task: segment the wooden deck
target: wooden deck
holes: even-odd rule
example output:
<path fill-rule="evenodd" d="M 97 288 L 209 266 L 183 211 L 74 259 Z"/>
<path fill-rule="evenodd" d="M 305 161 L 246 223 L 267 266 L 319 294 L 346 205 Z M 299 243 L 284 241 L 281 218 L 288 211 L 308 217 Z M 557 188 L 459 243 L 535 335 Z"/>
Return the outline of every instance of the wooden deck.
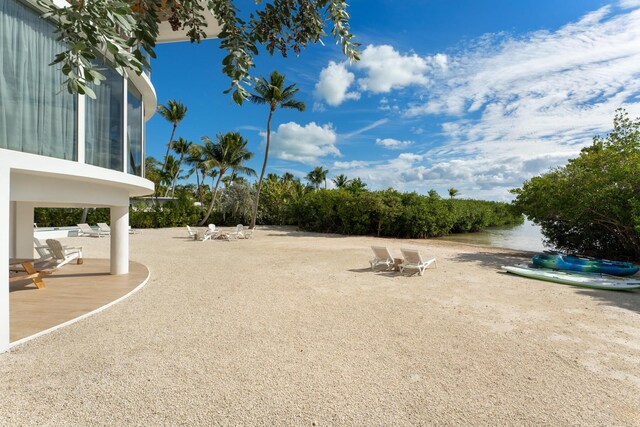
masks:
<path fill-rule="evenodd" d="M 136 262 L 130 262 L 130 273 L 125 275 L 109 275 L 109 259 L 84 259 L 84 264 L 78 265 L 73 261 L 52 274 L 44 277 L 46 287 L 39 289 L 29 280 L 10 282 L 10 341 L 14 342 L 81 316 L 99 308 L 127 294 L 143 282 L 148 276 L 148 267 Z"/>

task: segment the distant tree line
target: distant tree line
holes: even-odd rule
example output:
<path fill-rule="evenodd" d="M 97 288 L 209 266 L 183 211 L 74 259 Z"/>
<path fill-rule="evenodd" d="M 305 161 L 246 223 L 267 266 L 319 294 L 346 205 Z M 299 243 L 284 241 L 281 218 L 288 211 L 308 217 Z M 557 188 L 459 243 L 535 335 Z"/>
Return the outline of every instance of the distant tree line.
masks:
<path fill-rule="evenodd" d="M 262 195 L 257 217 L 258 224 L 281 225 L 293 225 L 308 231 L 354 235 L 370 235 L 415 238 L 435 237 L 452 233 L 475 232 L 487 227 L 522 223 L 523 218 L 510 204 L 488 201 L 442 198 L 432 189 L 427 197 L 414 192 L 402 193 L 395 190 L 369 191 L 366 183 L 359 178 L 349 179 L 344 175 L 338 175 L 332 179 L 336 189 L 324 189 L 325 176 L 321 178 L 311 171 L 304 182 L 290 173 L 280 175 L 268 174 L 262 184 Z M 250 183 L 237 173 L 231 173 L 219 180 L 219 174 L 213 174 L 212 184 L 193 184 L 177 185 L 172 189 L 176 198 L 162 204 L 151 204 L 130 208 L 130 224 L 136 228 L 154 228 L 200 224 L 215 197 L 208 222 L 223 225 L 247 224 L 251 219 L 258 182 Z M 36 209 L 36 222 L 41 226 L 68 225 L 80 222 L 83 209 Z M 92 223 L 109 221 L 108 209 L 90 209 L 87 220 Z M 203 201 L 200 207 L 193 203 Z"/>

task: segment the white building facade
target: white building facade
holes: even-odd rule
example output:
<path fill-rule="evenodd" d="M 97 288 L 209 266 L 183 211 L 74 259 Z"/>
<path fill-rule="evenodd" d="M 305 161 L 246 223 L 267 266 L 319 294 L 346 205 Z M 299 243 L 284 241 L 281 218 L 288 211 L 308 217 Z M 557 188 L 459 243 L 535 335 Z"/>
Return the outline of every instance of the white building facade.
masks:
<path fill-rule="evenodd" d="M 145 122 L 155 113 L 157 101 L 155 91 L 147 75 L 132 72 L 121 75 L 105 61 L 101 61 L 102 72 L 108 79 L 95 87 L 96 99 L 67 93 L 63 86 L 64 76 L 58 67 L 48 65 L 64 47 L 56 38 L 53 24 L 42 18 L 33 0 L 0 0 L 0 227 L 0 352 L 9 349 L 9 281 L 8 258 L 33 258 L 33 235 L 34 207 L 107 207 L 111 211 L 110 274 L 127 274 L 129 266 L 129 198 L 153 193 L 153 183 L 144 178 L 145 136 Z M 177 41 L 185 38 L 164 34 L 165 40 Z"/>

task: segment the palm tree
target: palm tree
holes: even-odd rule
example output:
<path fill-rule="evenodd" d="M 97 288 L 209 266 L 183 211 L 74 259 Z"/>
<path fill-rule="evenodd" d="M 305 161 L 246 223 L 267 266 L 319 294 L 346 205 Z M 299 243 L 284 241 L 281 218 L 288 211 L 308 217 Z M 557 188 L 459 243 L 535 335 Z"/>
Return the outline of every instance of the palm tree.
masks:
<path fill-rule="evenodd" d="M 350 190 L 355 192 L 364 190 L 367 185 L 361 178 L 357 177 L 357 178 L 351 180 L 348 185 L 347 188 Z"/>
<path fill-rule="evenodd" d="M 160 115 L 173 124 L 172 132 L 168 144 L 166 153 L 164 157 L 163 167 L 162 170 L 164 171 L 166 167 L 169 154 L 172 147 L 173 141 L 178 124 L 185 118 L 188 108 L 181 102 L 174 100 L 168 100 L 167 106 L 161 105 L 158 106 L 157 111 Z"/>
<path fill-rule="evenodd" d="M 203 155 L 203 148 L 201 145 L 193 143 L 188 151 L 188 154 L 184 161 L 191 166 L 190 170 L 188 171 L 188 175 L 195 173 L 197 182 L 197 188 L 198 198 L 202 205 L 203 202 L 202 187 L 201 185 L 200 174 L 202 172 L 202 181 L 204 185 L 204 178 L 207 174 L 207 171 L 201 172 L 203 168 L 206 168 L 205 161 Z"/>
<path fill-rule="evenodd" d="M 458 195 L 459 193 L 459 192 L 456 188 L 452 187 L 448 189 L 448 192 L 451 199 L 452 199 Z"/>
<path fill-rule="evenodd" d="M 165 186 L 165 198 L 167 194 L 168 196 L 169 189 L 173 181 L 174 176 L 179 173 L 178 164 L 176 159 L 173 155 L 169 155 L 167 159 L 166 170 L 160 172 L 160 183 L 159 181 L 160 186 Z"/>
<path fill-rule="evenodd" d="M 205 161 L 211 169 L 216 169 L 218 173 L 214 188 L 212 194 L 211 202 L 205 216 L 199 224 L 202 225 L 206 223 L 214 207 L 219 185 L 225 173 L 229 171 L 243 173 L 249 175 L 255 176 L 256 174 L 254 170 L 245 166 L 244 163 L 253 157 L 253 153 L 249 152 L 246 148 L 248 140 L 244 138 L 238 133 L 229 132 L 225 134 L 217 134 L 215 143 L 207 136 L 201 137 L 204 144 L 204 150 L 203 150 Z"/>
<path fill-rule="evenodd" d="M 272 116 L 277 107 L 295 109 L 299 111 L 304 111 L 306 107 L 305 103 L 294 99 L 294 95 L 300 90 L 293 84 L 285 87 L 285 76 L 276 71 L 272 71 L 269 81 L 263 77 L 255 83 L 255 90 L 256 94 L 251 94 L 249 98 L 250 101 L 257 104 L 266 104 L 270 107 L 267 125 L 265 155 L 263 165 L 260 176 L 254 204 L 252 218 L 250 226 L 251 229 L 255 228 L 260 194 L 263 180 L 267 165 L 270 145 L 270 132 Z"/>
<path fill-rule="evenodd" d="M 193 142 L 184 140 L 181 136 L 177 141 L 174 141 L 173 148 L 176 153 L 180 155 L 178 162 L 177 169 L 173 179 L 171 190 L 171 197 L 174 197 L 175 191 L 176 182 L 184 160 L 186 154 L 189 152 L 190 148 L 193 144 Z"/>
<path fill-rule="evenodd" d="M 287 183 L 292 182 L 295 178 L 293 174 L 289 172 L 285 172 L 281 178 L 282 182 Z"/>
<path fill-rule="evenodd" d="M 345 174 L 341 174 L 336 176 L 332 179 L 337 188 L 341 189 L 346 187 L 350 181 Z"/>
<path fill-rule="evenodd" d="M 307 181 L 314 185 L 316 190 L 318 190 L 320 185 L 324 180 L 325 188 L 326 189 L 327 182 L 326 184 L 326 178 L 329 172 L 328 170 L 323 168 L 322 166 L 318 166 L 308 173 L 306 177 Z"/>

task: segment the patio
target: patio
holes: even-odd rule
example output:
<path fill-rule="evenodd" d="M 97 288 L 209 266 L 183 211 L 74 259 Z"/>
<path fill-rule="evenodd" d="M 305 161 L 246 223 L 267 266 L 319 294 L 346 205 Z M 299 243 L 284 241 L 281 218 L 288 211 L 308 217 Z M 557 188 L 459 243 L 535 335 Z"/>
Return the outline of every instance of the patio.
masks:
<path fill-rule="evenodd" d="M 44 276 L 45 288 L 38 289 L 31 280 L 14 281 L 10 285 L 10 340 L 12 344 L 20 340 L 82 316 L 125 296 L 142 284 L 148 278 L 149 272 L 145 265 L 135 262 L 129 262 L 129 273 L 121 275 L 110 275 L 110 259 L 85 259 L 83 264 L 70 263 L 51 275 Z"/>

